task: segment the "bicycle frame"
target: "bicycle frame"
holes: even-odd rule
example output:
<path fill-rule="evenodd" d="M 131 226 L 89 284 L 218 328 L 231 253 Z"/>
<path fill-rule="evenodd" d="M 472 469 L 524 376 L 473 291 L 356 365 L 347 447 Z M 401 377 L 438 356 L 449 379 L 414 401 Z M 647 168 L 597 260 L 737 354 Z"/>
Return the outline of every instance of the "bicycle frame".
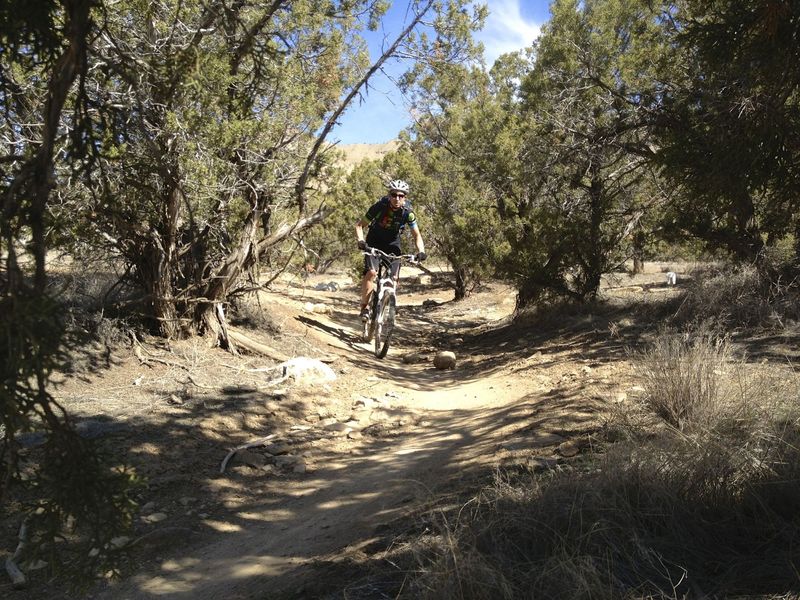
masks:
<path fill-rule="evenodd" d="M 388 351 L 390 338 L 394 325 L 396 305 L 396 283 L 392 275 L 392 263 L 396 261 L 404 261 L 413 264 L 417 262 L 414 255 L 390 255 L 374 248 L 369 248 L 364 254 L 370 256 L 376 256 L 380 258 L 376 280 L 376 287 L 371 293 L 369 304 L 370 314 L 368 321 L 364 324 L 363 337 L 366 343 L 374 338 L 375 344 L 375 353 L 378 358 L 383 358 Z"/>

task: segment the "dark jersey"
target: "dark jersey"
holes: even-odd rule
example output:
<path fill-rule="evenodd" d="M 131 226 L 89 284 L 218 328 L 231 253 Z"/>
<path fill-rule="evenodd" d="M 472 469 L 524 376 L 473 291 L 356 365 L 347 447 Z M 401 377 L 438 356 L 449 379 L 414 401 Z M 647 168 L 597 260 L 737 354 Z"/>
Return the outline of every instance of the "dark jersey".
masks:
<path fill-rule="evenodd" d="M 370 246 L 382 249 L 391 247 L 400 248 L 400 236 L 406 225 L 413 229 L 417 226 L 415 214 L 407 203 L 398 209 L 393 210 L 387 197 L 384 197 L 369 208 L 364 219 L 370 223 L 366 243 Z"/>

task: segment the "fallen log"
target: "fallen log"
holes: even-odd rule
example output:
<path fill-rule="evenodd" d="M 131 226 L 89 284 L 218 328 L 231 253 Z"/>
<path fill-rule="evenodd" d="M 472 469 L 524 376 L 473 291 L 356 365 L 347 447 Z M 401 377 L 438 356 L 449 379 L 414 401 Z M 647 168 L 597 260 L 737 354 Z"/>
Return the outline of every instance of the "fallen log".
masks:
<path fill-rule="evenodd" d="M 253 353 L 260 354 L 273 359 L 279 362 L 285 362 L 291 358 L 275 349 L 262 343 L 256 341 L 250 338 L 240 331 L 228 326 L 228 337 L 238 346 Z"/>

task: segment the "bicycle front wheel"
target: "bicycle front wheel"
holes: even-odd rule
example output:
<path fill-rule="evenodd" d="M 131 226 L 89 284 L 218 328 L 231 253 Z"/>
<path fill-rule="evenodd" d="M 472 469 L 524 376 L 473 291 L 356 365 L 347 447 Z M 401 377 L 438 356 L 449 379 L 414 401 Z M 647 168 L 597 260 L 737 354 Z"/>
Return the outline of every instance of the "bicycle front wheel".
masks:
<path fill-rule="evenodd" d="M 379 358 L 385 357 L 388 352 L 391 335 L 394 328 L 396 311 L 396 298 L 392 295 L 387 295 L 382 300 L 375 316 L 376 323 L 375 332 L 375 355 Z"/>

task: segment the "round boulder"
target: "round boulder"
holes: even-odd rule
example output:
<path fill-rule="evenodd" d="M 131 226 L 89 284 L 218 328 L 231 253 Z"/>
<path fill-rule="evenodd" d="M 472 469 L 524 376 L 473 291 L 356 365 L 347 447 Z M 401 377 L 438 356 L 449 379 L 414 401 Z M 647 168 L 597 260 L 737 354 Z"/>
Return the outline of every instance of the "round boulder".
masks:
<path fill-rule="evenodd" d="M 441 370 L 446 369 L 451 369 L 455 368 L 456 362 L 456 358 L 455 353 L 448 351 L 440 351 L 435 355 L 433 363 L 436 368 Z"/>

